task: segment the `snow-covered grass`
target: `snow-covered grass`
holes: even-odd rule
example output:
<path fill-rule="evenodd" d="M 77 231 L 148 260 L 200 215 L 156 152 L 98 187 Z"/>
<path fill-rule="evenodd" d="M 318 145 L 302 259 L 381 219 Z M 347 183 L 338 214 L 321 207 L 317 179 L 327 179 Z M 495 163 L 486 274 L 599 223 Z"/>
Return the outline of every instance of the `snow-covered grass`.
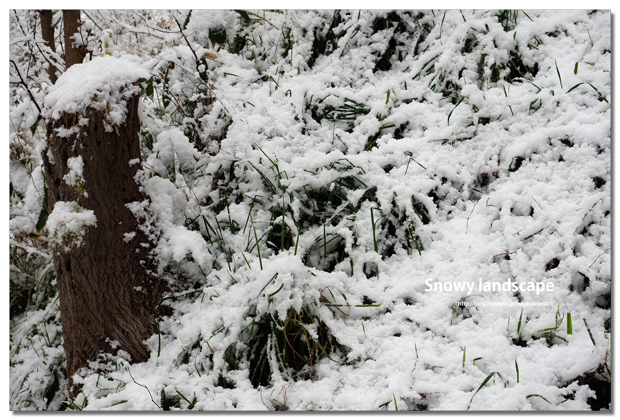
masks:
<path fill-rule="evenodd" d="M 174 313 L 159 320 L 159 333 L 150 339 L 151 360 L 137 365 L 120 356 L 112 372 L 94 372 L 76 380 L 82 393 L 69 407 L 87 410 L 384 410 L 605 410 L 610 399 L 611 199 L 611 102 L 610 13 L 606 11 L 321 11 L 247 12 L 193 10 L 149 23 L 180 34 L 144 44 L 142 59 L 122 57 L 123 36 L 100 52 L 114 56 L 95 59 L 122 73 L 125 59 L 140 67 L 142 160 L 137 179 L 149 200 L 128 205 L 157 245 L 152 255 L 172 291 L 165 301 Z M 11 320 L 11 409 L 57 409 L 66 395 L 57 303 L 50 299 L 45 309 L 31 308 Z M 33 230 L 42 207 L 32 205 L 36 173 L 16 158 L 11 162 L 12 202 L 12 226 Z M 14 129 L 11 148 L 26 135 L 37 167 L 43 148 L 29 130 Z M 45 341 L 41 326 L 53 326 L 51 339 Z M 65 111 L 83 102 L 63 101 Z M 69 70 L 85 80 L 77 65 Z"/>

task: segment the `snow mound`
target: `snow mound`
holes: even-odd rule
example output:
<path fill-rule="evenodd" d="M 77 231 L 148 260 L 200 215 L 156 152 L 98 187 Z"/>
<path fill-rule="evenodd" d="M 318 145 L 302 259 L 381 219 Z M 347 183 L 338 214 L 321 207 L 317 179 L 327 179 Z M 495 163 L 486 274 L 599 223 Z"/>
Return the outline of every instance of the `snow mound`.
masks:
<path fill-rule="evenodd" d="M 85 115 L 86 109 L 90 107 L 98 111 L 106 111 L 106 130 L 112 131 L 112 125 L 121 125 L 125 120 L 126 101 L 139 91 L 139 87 L 133 85 L 138 79 L 151 77 L 147 70 L 139 66 L 140 59 L 132 56 L 124 56 L 120 58 L 106 57 L 97 57 L 87 63 L 74 65 L 65 72 L 57 81 L 45 100 L 44 118 L 59 120 L 64 113 Z M 82 118 L 79 123 L 81 125 L 86 124 L 88 120 Z"/>
<path fill-rule="evenodd" d="M 82 245 L 84 236 L 88 226 L 96 226 L 96 217 L 93 210 L 86 210 L 75 202 L 67 202 L 59 201 L 55 204 L 53 212 L 49 216 L 47 226 L 49 233 L 49 238 L 52 245 L 67 251 L 75 247 L 79 247 Z"/>

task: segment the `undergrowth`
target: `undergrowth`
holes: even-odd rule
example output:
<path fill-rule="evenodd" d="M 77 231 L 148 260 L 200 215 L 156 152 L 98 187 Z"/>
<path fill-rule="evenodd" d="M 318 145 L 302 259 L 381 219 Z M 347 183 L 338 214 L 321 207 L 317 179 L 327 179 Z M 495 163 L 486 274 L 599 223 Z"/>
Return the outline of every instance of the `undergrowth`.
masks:
<path fill-rule="evenodd" d="M 204 29 L 196 12 L 174 13 L 156 25 L 175 34 L 171 45 L 154 55 L 150 79 L 141 79 L 141 122 L 142 168 L 140 180 L 152 204 L 165 194 L 178 210 L 168 215 L 151 210 L 140 213 L 146 233 L 158 237 L 159 274 L 169 280 L 171 292 L 165 299 L 180 318 L 189 308 L 214 313 L 209 324 L 179 348 L 173 366 L 186 368 L 189 375 L 211 375 L 217 378 L 213 386 L 229 390 L 244 380 L 261 389 L 288 382 L 316 380 L 318 363 L 352 364 L 350 343 L 333 327 L 347 319 L 362 320 L 359 310 L 381 310 L 394 302 L 377 302 L 358 292 L 355 281 L 380 279 L 382 267 L 401 255 L 421 262 L 432 240 L 428 225 L 472 204 L 502 176 L 514 174 L 529 161 L 523 155 L 501 162 L 470 180 L 427 169 L 414 150 L 382 156 L 380 165 L 369 158 L 390 140 L 402 141 L 423 136 L 433 123 L 447 129 L 433 140 L 440 154 L 444 148 L 457 148 L 497 122 L 544 112 L 559 96 L 580 93 L 608 102 L 597 86 L 565 86 L 556 62 L 558 84 L 551 89 L 533 84 L 541 70 L 536 53 L 546 37 L 534 37 L 526 44 L 517 40 L 520 22 L 533 20 L 524 11 L 310 11 L 304 23 L 292 12 L 273 11 L 259 15 L 245 11 L 224 12 L 220 24 Z M 48 210 L 42 200 L 25 229 L 11 232 L 11 367 L 28 366 L 11 375 L 11 406 L 20 409 L 59 409 L 66 395 L 57 293 L 50 254 L 43 234 Z M 30 140 L 43 129 L 35 121 L 11 132 L 11 166 L 36 178 L 41 163 Z M 282 107 L 292 115 L 284 132 L 260 127 L 248 134 L 251 111 L 268 113 L 249 93 L 267 91 L 273 107 Z M 317 74 L 331 60 L 340 60 L 354 70 L 339 81 L 322 81 L 323 89 L 287 90 L 287 79 Z M 160 384 L 152 401 L 162 409 L 197 407 L 198 397 Z M 445 120 L 433 122 L 400 118 L 399 113 L 435 102 L 445 111 Z M 292 162 L 290 143 L 308 141 L 325 153 L 319 162 Z M 28 187 L 11 183 L 11 220 L 26 214 Z M 564 318 L 557 313 L 554 325 L 537 333 L 550 347 L 567 341 L 559 332 Z M 122 389 L 127 384 L 112 374 L 97 381 L 99 398 Z M 156 345 L 157 356 L 174 341 L 175 328 L 163 321 Z M 369 87 L 369 74 L 396 80 L 386 91 Z M 178 253 L 171 251 L 175 238 L 172 232 L 181 233 L 195 242 Z M 232 310 L 220 301 L 233 288 L 243 296 Z M 222 63 L 243 63 L 246 76 L 226 72 Z M 522 332 L 527 320 L 519 318 L 515 345 L 526 345 Z M 485 94 L 502 97 L 502 107 L 488 108 Z M 495 375 L 508 387 L 499 372 L 491 372 L 473 394 L 471 401 Z M 462 23 L 444 27 L 446 13 L 461 15 Z M 62 405 L 72 409 L 88 407 L 86 394 L 82 400 Z M 531 93 L 514 97 L 510 90 L 526 85 Z M 244 126 L 250 139 L 243 144 L 237 126 Z M 236 88 L 244 92 L 244 99 L 226 97 Z M 607 181 L 595 176 L 592 184 L 600 189 Z M 451 32 L 462 34 L 447 44 Z M 407 179 L 397 189 L 394 179 Z M 21 103 L 30 101 L 22 90 Z"/>

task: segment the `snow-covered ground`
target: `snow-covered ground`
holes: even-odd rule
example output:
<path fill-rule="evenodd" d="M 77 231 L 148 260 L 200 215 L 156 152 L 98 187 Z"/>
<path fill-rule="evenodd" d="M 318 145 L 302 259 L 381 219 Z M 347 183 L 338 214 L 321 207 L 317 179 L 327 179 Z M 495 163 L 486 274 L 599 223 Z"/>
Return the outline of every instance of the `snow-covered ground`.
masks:
<path fill-rule="evenodd" d="M 290 11 L 253 15 L 230 11 L 193 11 L 184 33 L 151 50 L 154 55 L 117 49 L 109 57 L 71 68 L 74 78 L 61 77 L 46 101 L 47 115 L 83 105 L 81 97 L 60 101 L 63 92 L 80 92 L 66 85 L 87 80 L 104 92 L 115 92 L 111 84 L 95 85 L 107 75 L 90 70 L 99 61 L 120 74 L 143 78 L 142 133 L 145 143 L 138 181 L 150 200 L 129 205 L 158 245 L 152 254 L 171 287 L 173 315 L 160 319 L 160 333 L 150 338 L 151 360 L 137 365 L 122 359 L 105 376 L 94 373 L 77 380 L 82 390 L 74 404 L 87 410 L 157 410 L 163 407 L 186 410 L 588 410 L 608 400 L 611 358 L 611 17 L 609 11 L 511 11 L 340 12 Z M 30 311 L 12 323 L 11 409 L 46 408 L 44 396 L 51 378 L 38 379 L 33 370 L 48 357 L 62 364 L 58 308 L 51 302 L 46 309 Z M 224 28 L 230 45 L 238 33 L 248 39 L 238 53 L 212 42 Z M 24 171 L 15 163 L 11 173 L 13 185 L 35 200 Z M 45 322 L 55 344 L 30 331 Z M 37 211 L 25 212 L 10 223 L 25 225 Z M 63 377 L 52 408 L 58 408 L 67 383 Z M 304 346 L 312 366 L 296 365 Z M 149 87 L 144 74 L 156 75 Z"/>

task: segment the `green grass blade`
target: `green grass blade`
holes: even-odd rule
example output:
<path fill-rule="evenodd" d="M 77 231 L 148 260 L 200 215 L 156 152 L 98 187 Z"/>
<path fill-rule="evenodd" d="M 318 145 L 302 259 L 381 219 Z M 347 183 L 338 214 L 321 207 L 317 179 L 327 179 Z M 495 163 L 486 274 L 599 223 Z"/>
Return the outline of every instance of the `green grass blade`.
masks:
<path fill-rule="evenodd" d="M 407 174 L 408 168 L 409 165 L 411 161 L 413 161 L 421 167 L 426 170 L 428 169 L 424 167 L 424 166 L 411 157 L 409 157 L 409 158 L 406 169 L 405 175 Z"/>
<path fill-rule="evenodd" d="M 193 408 L 194 404 L 188 399 L 178 390 L 176 390 L 177 394 L 186 401 L 189 405 L 189 409 Z"/>
<path fill-rule="evenodd" d="M 464 347 L 463 356 L 462 365 L 463 369 L 463 373 L 465 373 L 465 369 L 466 355 L 466 346 Z"/>
<path fill-rule="evenodd" d="M 532 82 L 528 80 L 526 80 L 527 82 L 531 84 L 538 89 L 538 92 L 537 93 L 541 91 L 541 88 L 537 86 L 537 85 Z"/>
<path fill-rule="evenodd" d="M 579 86 L 585 83 L 583 82 L 577 84 L 567 91 L 567 93 L 569 93 L 575 89 Z"/>
<path fill-rule="evenodd" d="M 250 216 L 253 228 L 255 238 L 258 254 L 261 271 L 263 270 L 262 258 L 261 257 L 259 241 L 257 235 L 253 220 L 253 219 L 250 213 Z"/>
<path fill-rule="evenodd" d="M 283 192 L 282 209 L 282 214 L 281 233 L 281 251 L 285 250 L 284 249 L 285 225 L 285 195 Z"/>
<path fill-rule="evenodd" d="M 297 254 L 298 247 L 300 236 L 300 227 L 298 222 L 297 227 L 297 234 L 296 238 L 294 255 L 296 256 Z"/>
<path fill-rule="evenodd" d="M 446 14 L 447 10 L 445 11 L 444 12 L 444 13 L 441 24 L 440 29 L 440 34 L 439 38 L 441 42 L 441 40 L 442 30 Z"/>
<path fill-rule="evenodd" d="M 477 394 L 489 381 L 493 376 L 493 375 L 497 374 L 497 372 L 493 372 L 489 374 L 477 390 L 472 397 L 467 409 L 468 411 L 474 398 Z"/>
<path fill-rule="evenodd" d="M 517 361 L 517 359 L 515 359 L 515 365 L 517 377 L 517 382 L 518 384 L 520 379 L 519 374 L 519 369 Z"/>
<path fill-rule="evenodd" d="M 259 293 L 256 297 L 257 299 L 260 296 L 267 286 L 273 282 L 277 277 L 279 273 L 276 273 L 267 283 L 261 290 Z M 224 328 L 223 326 L 222 328 Z"/>
<path fill-rule="evenodd" d="M 567 334 L 571 334 L 573 333 L 572 326 L 572 320 L 571 313 L 567 313 Z"/>
<path fill-rule="evenodd" d="M 593 84 L 588 83 L 596 92 L 602 100 L 603 100 L 607 103 L 609 103 L 606 97 L 600 93 L 598 89 L 592 85 Z"/>
<path fill-rule="evenodd" d="M 249 262 L 242 251 L 241 250 L 242 256 L 244 259 L 250 270 L 251 270 L 251 266 Z"/>
<path fill-rule="evenodd" d="M 327 353 L 321 344 L 316 340 L 314 340 L 317 345 L 319 348 L 328 359 L 336 363 L 341 364 L 345 364 L 347 363 L 337 361 L 331 358 Z"/>
<path fill-rule="evenodd" d="M 550 404 L 552 404 L 551 402 L 544 397 L 538 394 L 533 394 L 529 395 L 525 398 L 537 397 L 541 398 Z"/>
<path fill-rule="evenodd" d="M 459 106 L 462 101 L 463 101 L 464 97 L 461 98 L 461 99 L 448 115 L 448 127 L 449 125 L 450 119 L 452 114 L 457 107 Z"/>
<path fill-rule="evenodd" d="M 561 77 L 558 66 L 557 65 L 557 61 L 555 61 L 556 70 L 558 75 L 561 87 L 562 89 L 563 87 Z"/>
<path fill-rule="evenodd" d="M 377 244 L 375 229 L 376 231 L 376 224 L 374 218 L 374 214 L 373 212 L 374 208 L 371 208 L 371 221 L 372 225 L 373 233 L 374 251 L 378 253 L 378 242 Z"/>
<path fill-rule="evenodd" d="M 276 291 L 270 294 L 269 293 L 268 300 L 269 300 L 274 296 L 281 291 L 284 285 L 283 283 Z"/>

